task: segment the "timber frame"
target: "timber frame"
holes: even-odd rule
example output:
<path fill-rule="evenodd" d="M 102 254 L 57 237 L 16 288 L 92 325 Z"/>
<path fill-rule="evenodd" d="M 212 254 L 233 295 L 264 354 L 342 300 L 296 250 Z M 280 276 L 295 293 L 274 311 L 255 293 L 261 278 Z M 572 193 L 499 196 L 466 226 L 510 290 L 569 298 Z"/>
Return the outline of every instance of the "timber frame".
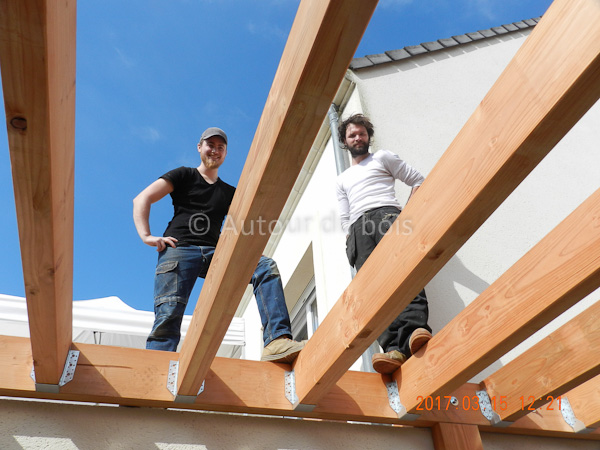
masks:
<path fill-rule="evenodd" d="M 72 343 L 73 207 L 76 1 L 28 0 L 17 2 L 2 0 L 0 4 L 0 59 L 31 339 L 0 336 L 0 395 L 7 396 L 361 421 L 431 427 L 436 449 L 482 449 L 479 430 L 600 440 L 600 302 L 476 385 L 466 382 L 489 364 L 600 286 L 600 189 L 591 196 L 456 317 L 393 376 L 347 371 L 386 326 L 388 317 L 397 315 L 600 97 L 600 3 L 596 0 L 555 0 L 403 212 L 417 225 L 411 234 L 389 233 L 326 317 L 292 366 L 214 357 L 254 268 L 270 236 L 247 236 L 228 230 L 223 233 L 180 354 Z M 261 118 L 229 213 L 235 224 L 250 220 L 277 220 L 375 8 L 377 0 L 302 0 Z M 58 386 L 70 350 L 81 352 L 72 382 Z M 552 376 L 535 376 L 536 360 L 553 365 Z M 177 377 L 171 393 L 166 387 L 172 360 L 178 361 Z M 479 404 L 489 397 L 493 409 L 488 416 L 465 402 Z M 296 399 L 286 399 L 285 380 L 293 373 Z M 438 406 L 425 411 L 419 399 L 439 399 Z M 558 405 L 571 408 L 575 421 L 566 422 Z M 522 407 L 520 396 L 535 397 L 530 411 Z M 387 395 L 396 396 L 400 407 L 392 409 Z M 248 265 L 232 264 L 242 256 Z M 384 251 L 392 246 L 400 250 L 392 254 Z M 29 375 L 34 365 L 35 383 Z"/>

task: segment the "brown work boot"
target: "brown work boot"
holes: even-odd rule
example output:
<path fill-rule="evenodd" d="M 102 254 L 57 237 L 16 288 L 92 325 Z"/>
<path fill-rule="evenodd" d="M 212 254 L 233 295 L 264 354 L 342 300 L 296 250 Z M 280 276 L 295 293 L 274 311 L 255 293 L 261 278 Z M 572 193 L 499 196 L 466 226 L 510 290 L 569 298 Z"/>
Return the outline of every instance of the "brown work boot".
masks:
<path fill-rule="evenodd" d="M 381 374 L 391 374 L 401 366 L 407 359 L 405 355 L 397 350 L 393 350 L 385 353 L 377 353 L 372 356 L 372 361 L 373 369 L 377 372 Z"/>
<path fill-rule="evenodd" d="M 412 355 L 414 354 L 432 338 L 432 334 L 427 329 L 421 328 L 416 328 L 412 333 L 409 340 L 409 347 Z"/>
<path fill-rule="evenodd" d="M 278 338 L 270 342 L 263 350 L 261 361 L 266 361 L 284 363 L 290 363 L 294 360 L 305 345 L 307 341 L 305 340 L 300 342 L 284 337 L 282 338 Z"/>

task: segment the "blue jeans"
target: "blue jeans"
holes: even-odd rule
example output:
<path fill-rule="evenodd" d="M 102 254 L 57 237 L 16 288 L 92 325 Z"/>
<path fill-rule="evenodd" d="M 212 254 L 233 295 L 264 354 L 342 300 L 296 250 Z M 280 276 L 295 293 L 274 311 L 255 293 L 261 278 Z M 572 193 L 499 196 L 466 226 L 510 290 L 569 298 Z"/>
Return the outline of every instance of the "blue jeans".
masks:
<path fill-rule="evenodd" d="M 155 321 L 151 332 L 147 339 L 146 348 L 155 350 L 176 351 L 180 338 L 180 328 L 188 300 L 197 278 L 206 276 L 214 253 L 215 248 L 207 246 L 182 246 L 176 248 L 168 247 L 159 254 L 155 277 L 154 298 Z M 280 276 L 276 263 L 270 258 L 262 256 L 251 278 L 264 331 L 263 338 L 265 346 L 276 338 L 292 334 L 288 310 L 286 305 Z"/>

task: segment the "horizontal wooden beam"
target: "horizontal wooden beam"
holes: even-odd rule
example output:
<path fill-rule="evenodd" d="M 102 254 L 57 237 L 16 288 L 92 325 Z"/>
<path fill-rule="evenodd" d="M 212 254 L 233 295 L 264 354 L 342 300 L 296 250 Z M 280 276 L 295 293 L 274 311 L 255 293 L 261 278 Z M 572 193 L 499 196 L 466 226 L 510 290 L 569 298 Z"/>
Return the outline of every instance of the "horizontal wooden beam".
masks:
<path fill-rule="evenodd" d="M 443 423 L 438 423 L 432 427 L 432 435 L 435 450 L 483 450 L 483 446 L 478 427 L 474 425 L 455 424 Z"/>
<path fill-rule="evenodd" d="M 374 10 L 378 0 L 303 0 L 300 5 L 250 150 L 229 214 L 229 225 L 221 236 L 201 293 L 185 340 L 182 344 L 178 393 L 182 395 L 195 395 L 202 383 L 243 294 L 312 145 Z M 256 231 L 252 233 L 239 233 L 250 228 Z"/>
<path fill-rule="evenodd" d="M 318 404 L 323 396 L 388 325 L 391 317 L 396 317 L 486 219 L 596 101 L 600 96 L 600 8 L 597 0 L 556 0 L 546 13 L 403 211 L 403 221 L 396 222 L 334 306 L 299 356 L 295 366 L 298 404 Z M 427 362 L 428 384 L 447 377 L 438 367 L 441 362 L 430 357 Z M 426 391 L 416 381 L 411 390 L 410 403 L 414 408 L 416 396 Z M 443 356 L 449 360 L 457 354 L 456 349 L 447 347 Z M 411 222 L 412 233 L 406 234 L 401 222 Z M 463 361 L 457 358 L 453 366 L 458 371 L 463 365 Z M 482 365 L 492 361 L 481 360 Z"/>
<path fill-rule="evenodd" d="M 417 421 L 401 420 L 390 406 L 386 384 L 391 378 L 372 373 L 349 372 L 342 377 L 312 412 L 295 411 L 291 403 L 285 396 L 285 372 L 291 369 L 286 365 L 216 357 L 206 378 L 204 390 L 192 404 L 175 402 L 167 387 L 169 362 L 178 357 L 177 353 L 84 344 L 72 344 L 80 353 L 73 380 L 61 387 L 59 394 L 37 392 L 29 375 L 32 360 L 29 339 L 23 338 L 0 336 L 0 396 L 8 396 L 169 408 L 175 408 L 339 420 L 346 420 L 430 427 L 436 423 L 461 423 L 483 427 L 490 424 L 476 407 L 477 384 L 465 384 L 451 394 L 459 400 L 456 405 L 450 403 L 450 398 L 424 400 Z M 559 431 L 546 425 L 541 434 L 600 440 L 600 436 L 580 436 L 567 429 Z M 538 434 L 540 425 L 533 422 L 531 431 Z M 516 430 L 527 434 L 527 426 Z"/>
<path fill-rule="evenodd" d="M 496 412 L 501 420 L 512 422 L 542 406 L 548 404 L 557 408 L 561 402 L 559 397 L 580 384 L 600 374 L 600 302 L 597 302 L 541 341 L 482 381 L 482 386 L 491 398 L 504 399 L 501 409 L 498 401 L 495 402 Z"/>
<path fill-rule="evenodd" d="M 598 220 L 600 216 L 600 193 L 599 189 L 461 312 L 430 340 L 427 346 L 406 362 L 396 377 L 400 385 L 400 397 L 408 410 L 415 408 L 417 396 L 443 395 L 475 376 L 489 365 L 592 291 L 600 285 L 600 228 Z"/>
<path fill-rule="evenodd" d="M 73 215 L 74 187 L 75 52 L 76 30 L 76 2 L 72 0 L 58 2 L 49 0 L 0 1 L 0 61 L 22 262 L 36 381 L 40 384 L 57 385 L 62 373 L 72 337 Z"/>

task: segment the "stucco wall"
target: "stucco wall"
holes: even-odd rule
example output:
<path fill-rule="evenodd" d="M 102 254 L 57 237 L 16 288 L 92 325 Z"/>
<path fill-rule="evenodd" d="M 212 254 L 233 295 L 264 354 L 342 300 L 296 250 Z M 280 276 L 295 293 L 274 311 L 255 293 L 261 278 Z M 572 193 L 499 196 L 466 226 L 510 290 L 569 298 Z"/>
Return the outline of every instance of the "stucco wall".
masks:
<path fill-rule="evenodd" d="M 363 110 L 372 119 L 376 127 L 375 149 L 385 148 L 395 152 L 426 175 L 428 174 L 486 94 L 529 34 L 527 30 L 480 41 L 394 63 L 354 72 Z M 596 104 L 523 182 L 427 286 L 430 303 L 430 325 L 437 331 L 474 299 L 600 186 L 600 105 Z M 480 379 L 524 350 L 598 299 L 600 292 L 597 291 L 500 360 L 475 380 Z M 399 188 L 400 197 L 406 198 L 407 189 Z M 353 112 L 346 108 L 345 116 Z"/>
<path fill-rule="evenodd" d="M 4 450 L 34 450 L 47 449 L 74 450 L 101 449 L 121 450 L 239 450 L 345 450 L 349 449 L 374 450 L 434 450 L 430 430 L 374 425 L 231 415 L 144 408 L 125 408 L 76 404 L 63 404 L 5 399 L 0 398 L 0 448 Z M 548 450 L 589 450 L 598 448 L 598 442 L 502 435 L 483 433 L 482 440 L 485 450 L 541 449 Z"/>

